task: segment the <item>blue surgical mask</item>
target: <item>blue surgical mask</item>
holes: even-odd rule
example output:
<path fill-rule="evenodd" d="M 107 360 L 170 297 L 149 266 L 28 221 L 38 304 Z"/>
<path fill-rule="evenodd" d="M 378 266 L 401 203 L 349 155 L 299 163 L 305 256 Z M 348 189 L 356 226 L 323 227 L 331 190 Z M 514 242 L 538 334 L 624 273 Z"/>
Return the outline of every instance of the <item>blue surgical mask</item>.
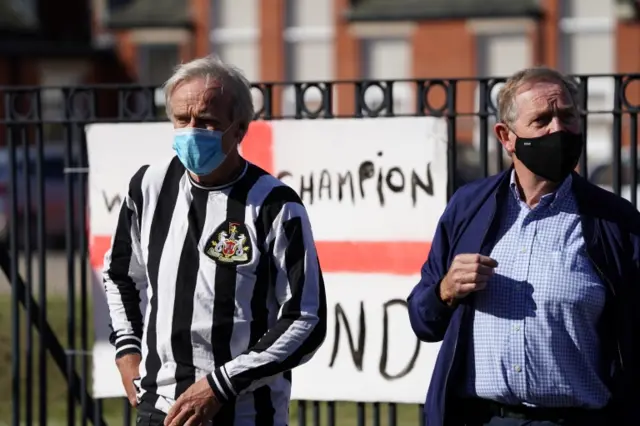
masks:
<path fill-rule="evenodd" d="M 181 128 L 175 129 L 174 136 L 173 148 L 176 152 L 179 159 L 186 169 L 199 176 L 204 176 L 210 174 L 222 164 L 226 157 L 222 147 L 223 132 L 197 128 Z"/>

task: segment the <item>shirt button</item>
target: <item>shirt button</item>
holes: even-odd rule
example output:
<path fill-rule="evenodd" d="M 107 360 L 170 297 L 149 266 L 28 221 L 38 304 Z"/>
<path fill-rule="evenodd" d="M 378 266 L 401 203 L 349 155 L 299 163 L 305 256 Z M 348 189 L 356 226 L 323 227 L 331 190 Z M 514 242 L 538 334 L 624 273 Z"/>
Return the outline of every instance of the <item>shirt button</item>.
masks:
<path fill-rule="evenodd" d="M 513 328 L 513 330 L 517 332 L 520 331 L 521 327 L 519 325 L 515 325 Z"/>
<path fill-rule="evenodd" d="M 516 365 L 515 364 L 514 369 L 517 373 L 519 373 L 523 370 L 522 369 L 520 365 Z"/>
<path fill-rule="evenodd" d="M 527 251 L 528 250 L 524 247 L 521 248 L 521 253 L 526 253 Z"/>

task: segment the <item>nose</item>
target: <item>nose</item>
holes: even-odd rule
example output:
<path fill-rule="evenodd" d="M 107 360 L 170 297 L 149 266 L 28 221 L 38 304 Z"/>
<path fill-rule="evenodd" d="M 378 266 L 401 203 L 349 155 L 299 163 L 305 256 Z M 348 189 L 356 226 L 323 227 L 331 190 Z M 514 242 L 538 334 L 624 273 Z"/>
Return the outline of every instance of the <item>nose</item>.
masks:
<path fill-rule="evenodd" d="M 549 133 L 553 133 L 558 131 L 567 130 L 565 125 L 562 122 L 556 115 L 550 122 L 548 128 Z"/>

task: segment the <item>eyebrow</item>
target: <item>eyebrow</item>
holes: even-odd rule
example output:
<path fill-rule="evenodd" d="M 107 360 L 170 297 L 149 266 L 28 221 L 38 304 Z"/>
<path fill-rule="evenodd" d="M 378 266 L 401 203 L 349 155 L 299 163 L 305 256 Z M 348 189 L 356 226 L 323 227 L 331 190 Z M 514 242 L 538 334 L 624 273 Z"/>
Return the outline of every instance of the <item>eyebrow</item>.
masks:
<path fill-rule="evenodd" d="M 562 114 L 566 114 L 568 113 L 575 114 L 579 113 L 578 108 L 570 105 L 564 106 L 558 106 L 554 108 L 542 108 L 532 111 L 531 116 L 535 117 L 543 115 L 549 115 L 555 112 Z"/>
<path fill-rule="evenodd" d="M 203 112 L 201 113 L 197 113 L 195 116 L 196 119 L 209 121 L 219 125 L 221 121 L 215 116 L 207 112 Z M 178 112 L 174 114 L 174 118 L 179 119 L 190 120 L 193 116 L 185 112 Z"/>

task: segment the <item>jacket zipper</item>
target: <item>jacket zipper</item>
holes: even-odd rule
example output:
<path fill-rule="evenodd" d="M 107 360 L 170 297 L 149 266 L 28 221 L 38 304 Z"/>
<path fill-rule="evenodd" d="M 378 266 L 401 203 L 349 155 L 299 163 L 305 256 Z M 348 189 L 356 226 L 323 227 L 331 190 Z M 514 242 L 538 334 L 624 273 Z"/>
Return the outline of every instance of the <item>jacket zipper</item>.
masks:
<path fill-rule="evenodd" d="M 443 392 L 444 394 L 443 402 L 441 408 L 442 416 L 444 420 L 445 417 L 445 410 L 447 395 L 447 391 L 450 373 L 454 363 L 456 355 L 457 347 L 460 336 L 460 331 L 458 331 L 454 344 L 452 357 L 449 363 L 446 375 L 445 376 L 445 384 Z M 489 230 L 492 226 L 495 215 L 497 208 L 497 194 L 494 194 L 494 207 L 490 215 L 489 224 L 485 230 L 483 236 L 481 240 L 481 244 L 480 249 L 483 246 Z M 462 322 L 463 318 L 461 318 L 461 322 L 460 327 L 462 327 Z"/>
<path fill-rule="evenodd" d="M 606 283 L 610 290 L 614 298 L 616 298 L 616 293 L 615 288 L 611 282 L 590 255 L 588 250 L 586 250 L 587 256 L 591 263 L 593 265 L 601 279 Z M 616 343 L 617 353 L 621 368 L 624 372 L 624 364 L 621 351 L 620 340 L 616 334 Z"/>

